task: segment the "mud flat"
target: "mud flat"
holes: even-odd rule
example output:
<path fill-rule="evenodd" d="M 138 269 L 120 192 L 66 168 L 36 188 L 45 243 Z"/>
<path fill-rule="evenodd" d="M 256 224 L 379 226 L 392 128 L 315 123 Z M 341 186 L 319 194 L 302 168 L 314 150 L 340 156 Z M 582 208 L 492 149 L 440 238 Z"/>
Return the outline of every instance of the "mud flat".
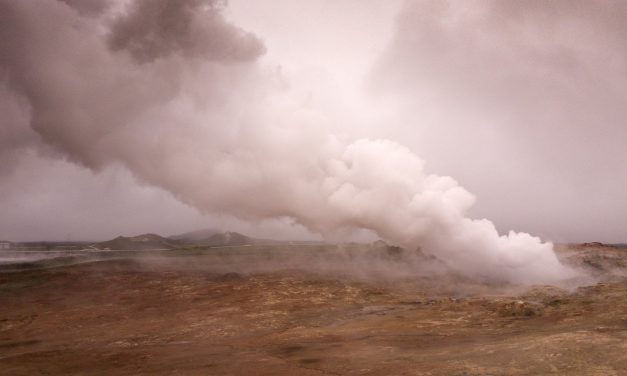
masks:
<path fill-rule="evenodd" d="M 521 288 L 484 284 L 446 275 L 381 279 L 300 269 L 289 263 L 275 269 L 258 266 L 274 252 L 286 252 L 286 249 L 232 250 L 233 263 L 224 249 L 217 259 L 214 253 L 192 250 L 163 254 L 161 258 L 99 257 L 98 261 L 30 268 L 0 272 L 0 375 L 461 375 L 624 375 L 627 369 L 627 249 L 590 244 L 559 247 L 560 257 L 591 272 L 596 280 L 589 285 L 572 289 L 548 286 Z M 246 268 L 246 257 L 253 258 Z"/>

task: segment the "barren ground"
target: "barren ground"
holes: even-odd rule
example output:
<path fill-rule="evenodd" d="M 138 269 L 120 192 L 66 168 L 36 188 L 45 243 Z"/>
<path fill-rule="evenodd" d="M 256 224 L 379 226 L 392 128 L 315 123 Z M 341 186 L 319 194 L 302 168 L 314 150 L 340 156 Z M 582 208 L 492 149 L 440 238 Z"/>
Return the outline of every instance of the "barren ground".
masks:
<path fill-rule="evenodd" d="M 131 258 L 116 259 L 49 268 L 0 273 L 0 375 L 475 375 L 627 375 L 627 279 L 624 275 L 627 250 L 592 245 L 560 248 L 560 256 L 571 263 L 584 266 L 602 282 L 569 290 L 547 286 L 519 289 L 480 285 L 451 277 L 406 279 L 381 283 L 293 269 L 236 273 L 225 270 L 173 267 L 167 263 L 151 264 Z"/>

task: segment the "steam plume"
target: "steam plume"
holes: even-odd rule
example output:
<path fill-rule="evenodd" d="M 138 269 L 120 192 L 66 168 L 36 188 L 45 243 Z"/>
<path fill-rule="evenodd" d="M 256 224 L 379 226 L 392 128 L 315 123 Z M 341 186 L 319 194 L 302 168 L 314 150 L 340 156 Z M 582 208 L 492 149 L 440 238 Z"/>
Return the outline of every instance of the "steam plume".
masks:
<path fill-rule="evenodd" d="M 559 263 L 550 244 L 522 232 L 500 236 L 490 221 L 469 219 L 465 215 L 475 198 L 451 178 L 425 173 L 423 161 L 403 146 L 384 140 L 347 141 L 333 134 L 333 119 L 294 98 L 293 89 L 285 87 L 280 74 L 266 71 L 257 61 L 266 49 L 258 38 L 227 22 L 222 14 L 222 2 L 211 0 L 163 0 L 123 3 L 61 1 L 51 0 L 0 0 L 0 72 L 5 88 L 20 101 L 27 103 L 30 126 L 50 145 L 71 160 L 96 171 L 110 164 L 122 164 L 141 180 L 166 189 L 185 202 L 207 212 L 224 212 L 249 220 L 288 217 L 314 231 L 328 236 L 343 228 L 367 228 L 387 240 L 410 249 L 420 248 L 439 257 L 455 269 L 470 276 L 495 278 L 520 283 L 549 282 L 570 276 L 570 271 Z"/>

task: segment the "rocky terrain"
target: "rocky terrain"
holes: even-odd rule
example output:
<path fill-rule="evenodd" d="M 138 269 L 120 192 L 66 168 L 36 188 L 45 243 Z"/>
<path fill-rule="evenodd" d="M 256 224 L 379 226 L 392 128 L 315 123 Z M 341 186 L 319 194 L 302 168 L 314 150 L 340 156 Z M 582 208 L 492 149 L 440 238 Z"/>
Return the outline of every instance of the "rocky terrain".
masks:
<path fill-rule="evenodd" d="M 558 254 L 564 261 L 589 271 L 590 279 L 585 286 L 509 286 L 473 281 L 451 274 L 379 278 L 373 266 L 363 263 L 371 279 L 357 272 L 342 274 L 338 270 L 312 267 L 314 258 L 302 264 L 288 263 L 271 268 L 262 261 L 294 252 L 319 253 L 332 252 L 315 246 L 305 251 L 288 247 L 247 247 L 222 250 L 162 252 L 160 257 L 116 255 L 99 261 L 0 273 L 0 375 L 464 375 L 624 375 L 627 368 L 627 249 L 595 244 L 558 246 Z M 393 264 L 401 251 L 388 249 L 385 253 L 370 249 L 380 263 Z M 359 262 L 349 254 L 346 259 Z"/>

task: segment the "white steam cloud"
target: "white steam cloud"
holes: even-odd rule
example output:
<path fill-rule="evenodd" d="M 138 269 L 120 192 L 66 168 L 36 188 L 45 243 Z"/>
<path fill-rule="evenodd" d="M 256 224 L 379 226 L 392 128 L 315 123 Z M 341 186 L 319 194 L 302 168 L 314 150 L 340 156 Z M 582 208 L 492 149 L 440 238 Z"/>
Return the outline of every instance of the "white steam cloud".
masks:
<path fill-rule="evenodd" d="M 223 212 L 248 220 L 285 217 L 327 237 L 346 229 L 368 229 L 391 242 L 410 249 L 421 248 L 466 275 L 523 283 L 551 282 L 572 276 L 572 272 L 558 262 L 550 244 L 522 232 L 500 236 L 490 221 L 466 218 L 466 212 L 474 204 L 474 197 L 451 178 L 426 173 L 423 161 L 403 146 L 387 140 L 347 140 L 333 134 L 334 115 L 321 112 L 303 100 L 280 73 L 263 67 L 257 61 L 266 49 L 257 37 L 227 22 L 222 14 L 224 3 L 214 0 L 162 0 L 133 2 L 30 0 L 0 0 L 0 73 L 3 99 L 10 97 L 11 103 L 23 103 L 31 126 L 43 140 L 72 161 L 96 170 L 111 164 L 122 164 L 143 182 L 166 189 L 182 201 L 207 212 Z M 11 113 L 0 115 L 3 125 L 12 122 Z"/>

